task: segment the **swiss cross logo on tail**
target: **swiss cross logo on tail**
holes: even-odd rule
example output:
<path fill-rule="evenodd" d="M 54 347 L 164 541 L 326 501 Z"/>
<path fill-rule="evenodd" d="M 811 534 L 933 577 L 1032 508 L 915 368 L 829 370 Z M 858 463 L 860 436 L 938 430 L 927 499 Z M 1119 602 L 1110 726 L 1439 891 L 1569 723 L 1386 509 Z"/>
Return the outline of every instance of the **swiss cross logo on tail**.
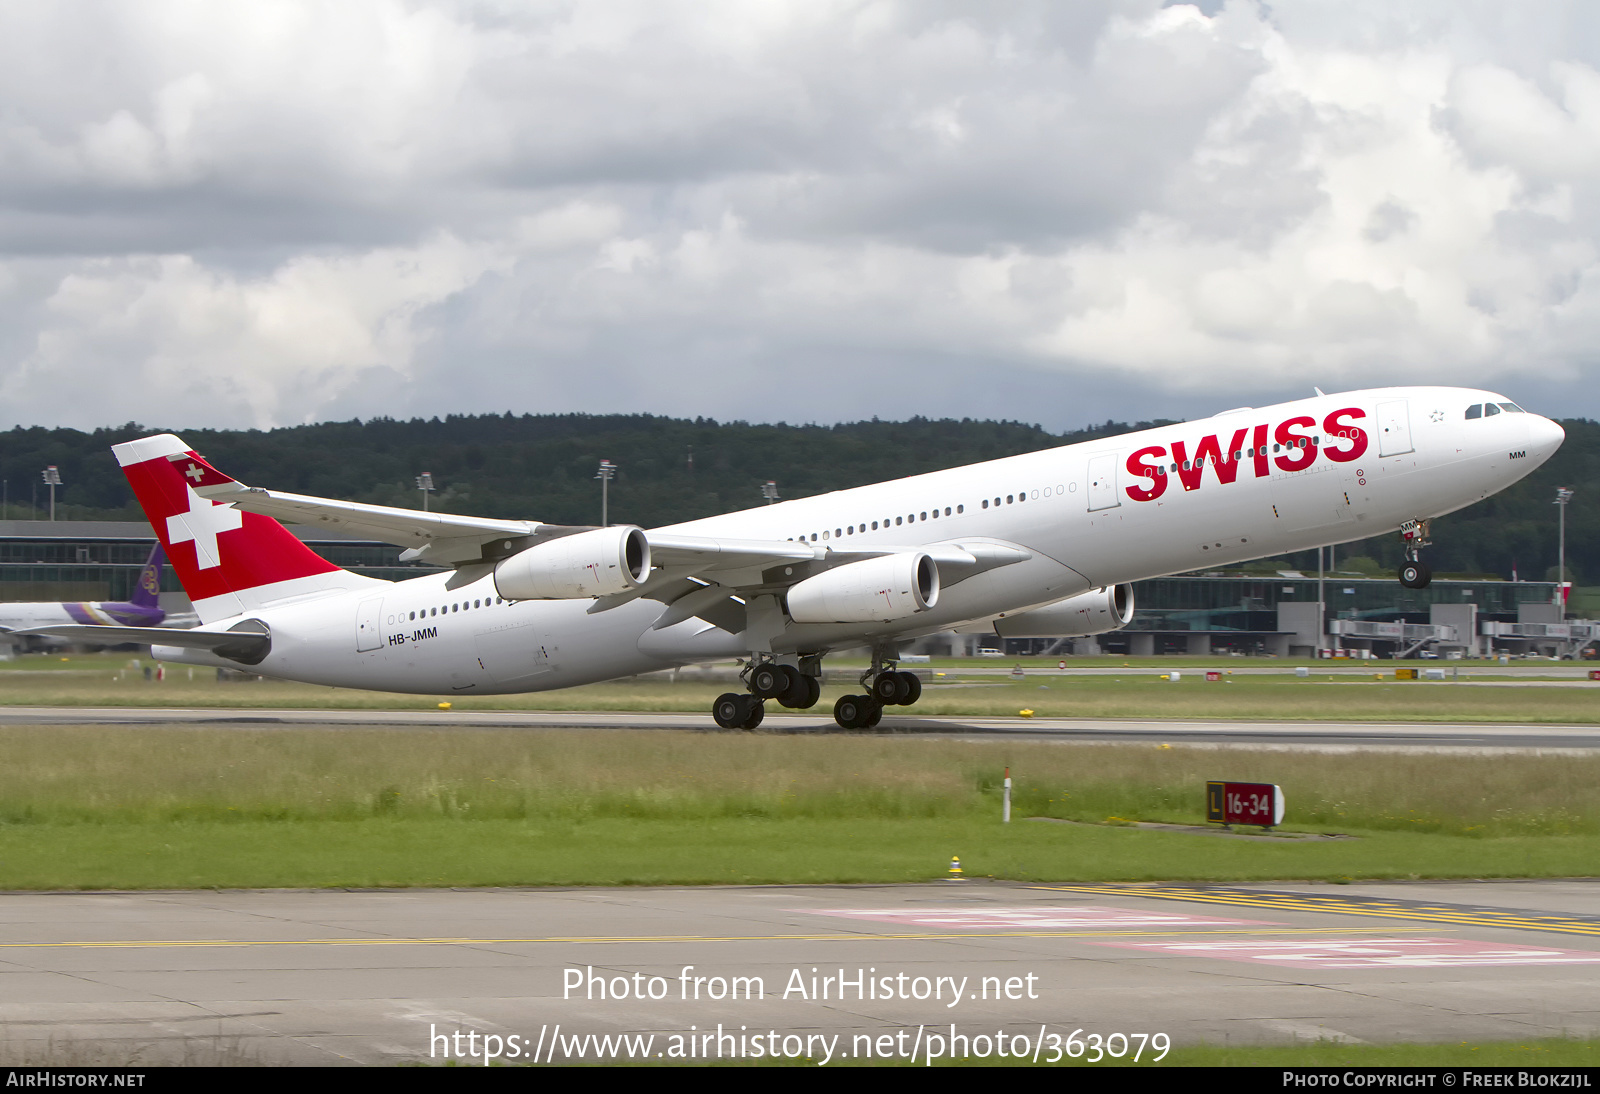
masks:
<path fill-rule="evenodd" d="M 222 565 L 217 538 L 221 533 L 236 530 L 243 526 L 244 514 L 230 505 L 214 503 L 198 496 L 192 486 L 185 487 L 189 505 L 188 511 L 169 516 L 166 523 L 168 544 L 173 545 L 184 542 L 194 542 L 198 568 L 203 570 Z"/>
<path fill-rule="evenodd" d="M 233 479 L 205 463 L 201 458 L 168 457 L 175 465 L 181 467 L 184 479 L 193 487 L 214 486 L 235 483 Z"/>

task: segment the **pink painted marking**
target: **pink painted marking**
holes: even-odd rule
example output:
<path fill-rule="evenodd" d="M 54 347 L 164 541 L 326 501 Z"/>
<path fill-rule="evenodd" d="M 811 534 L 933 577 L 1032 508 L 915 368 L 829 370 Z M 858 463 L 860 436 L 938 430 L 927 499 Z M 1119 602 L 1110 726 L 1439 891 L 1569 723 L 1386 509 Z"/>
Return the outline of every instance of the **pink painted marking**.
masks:
<path fill-rule="evenodd" d="M 1600 964 L 1600 952 L 1556 949 L 1456 939 L 1407 937 L 1403 938 L 1323 939 L 1215 939 L 1184 941 L 1096 941 L 1088 944 L 1138 950 L 1170 956 L 1206 957 L 1295 968 L 1318 969 L 1481 967 L 1564 964 Z"/>
<path fill-rule="evenodd" d="M 1063 906 L 996 906 L 981 907 L 874 910 L 870 909 L 796 910 L 818 915 L 949 928 L 987 928 L 1020 930 L 1043 929 L 1142 929 L 1182 928 L 1191 926 L 1256 925 L 1263 921 L 1195 916 L 1178 912 L 1150 911 L 1105 907 Z"/>

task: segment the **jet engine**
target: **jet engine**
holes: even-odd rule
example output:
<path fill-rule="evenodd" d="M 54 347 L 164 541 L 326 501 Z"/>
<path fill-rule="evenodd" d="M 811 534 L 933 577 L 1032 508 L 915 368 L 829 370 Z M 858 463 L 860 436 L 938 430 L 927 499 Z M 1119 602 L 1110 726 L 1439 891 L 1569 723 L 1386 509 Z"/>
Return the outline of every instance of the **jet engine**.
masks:
<path fill-rule="evenodd" d="M 935 605 L 939 591 L 939 572 L 933 559 L 923 552 L 907 552 L 876 557 L 843 565 L 797 583 L 786 594 L 789 614 L 796 623 L 860 623 L 897 621 L 928 609 Z"/>
<path fill-rule="evenodd" d="M 1105 633 L 1121 629 L 1131 621 L 1134 611 L 1134 597 L 1131 585 L 1122 584 L 1093 590 L 1050 604 L 1023 612 L 1007 614 L 994 620 L 994 629 L 1000 636 L 1010 638 L 1039 637 L 1080 637 Z"/>
<path fill-rule="evenodd" d="M 524 550 L 496 564 L 494 572 L 495 587 L 502 597 L 512 600 L 537 599 L 581 599 L 623 592 L 643 584 L 651 570 L 649 542 L 640 527 L 617 526 L 576 533 Z"/>

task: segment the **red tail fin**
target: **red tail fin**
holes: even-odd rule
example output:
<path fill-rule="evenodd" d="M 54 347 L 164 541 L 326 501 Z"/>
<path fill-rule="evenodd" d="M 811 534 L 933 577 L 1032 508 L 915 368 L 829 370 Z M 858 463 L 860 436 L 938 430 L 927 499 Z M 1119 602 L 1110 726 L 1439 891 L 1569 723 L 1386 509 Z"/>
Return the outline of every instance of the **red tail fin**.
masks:
<path fill-rule="evenodd" d="M 343 588 L 344 581 L 331 582 L 322 575 L 352 576 L 318 556 L 273 519 L 208 500 L 195 493 L 195 486 L 229 483 L 234 480 L 211 467 L 175 435 L 164 434 L 113 446 L 114 452 L 203 623 L 239 614 L 280 598 L 326 587 Z"/>

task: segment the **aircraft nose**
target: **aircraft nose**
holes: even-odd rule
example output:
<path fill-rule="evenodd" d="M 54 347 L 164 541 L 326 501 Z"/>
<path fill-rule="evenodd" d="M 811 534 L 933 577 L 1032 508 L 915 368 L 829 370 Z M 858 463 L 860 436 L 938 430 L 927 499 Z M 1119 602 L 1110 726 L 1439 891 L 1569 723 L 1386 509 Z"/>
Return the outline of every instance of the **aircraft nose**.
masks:
<path fill-rule="evenodd" d="M 1559 424 L 1547 418 L 1537 415 L 1530 415 L 1529 430 L 1529 446 L 1542 458 L 1553 454 L 1565 440 L 1565 431 Z"/>

